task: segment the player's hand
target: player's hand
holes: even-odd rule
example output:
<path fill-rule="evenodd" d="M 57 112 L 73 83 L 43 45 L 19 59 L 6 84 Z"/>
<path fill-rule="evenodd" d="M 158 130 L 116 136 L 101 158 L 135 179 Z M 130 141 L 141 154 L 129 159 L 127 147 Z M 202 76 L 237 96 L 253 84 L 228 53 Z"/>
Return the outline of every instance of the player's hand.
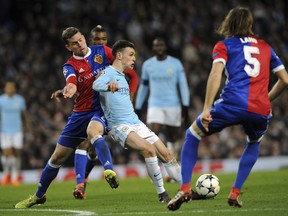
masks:
<path fill-rule="evenodd" d="M 113 93 L 117 91 L 119 89 L 118 84 L 117 82 L 112 82 L 108 84 L 108 90 L 112 92 Z"/>
<path fill-rule="evenodd" d="M 210 122 L 212 122 L 213 118 L 212 120 L 212 117 L 210 113 L 210 110 L 204 110 L 201 117 L 201 122 L 203 126 L 208 133 L 209 129 L 208 127 Z"/>
<path fill-rule="evenodd" d="M 63 97 L 63 90 L 56 90 L 56 91 L 52 93 L 51 98 L 52 99 L 56 100 L 57 102 L 61 102 L 61 97 Z"/>
<path fill-rule="evenodd" d="M 75 94 L 77 91 L 77 86 L 75 84 L 71 83 L 70 83 L 68 84 L 67 84 L 63 91 L 63 94 L 64 98 L 72 98 Z"/>

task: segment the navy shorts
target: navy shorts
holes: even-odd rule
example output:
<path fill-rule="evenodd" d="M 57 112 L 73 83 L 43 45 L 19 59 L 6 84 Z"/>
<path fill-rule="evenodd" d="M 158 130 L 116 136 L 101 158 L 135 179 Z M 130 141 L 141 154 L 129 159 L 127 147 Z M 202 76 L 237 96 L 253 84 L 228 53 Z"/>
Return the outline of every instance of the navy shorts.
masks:
<path fill-rule="evenodd" d="M 258 141 L 266 132 L 269 125 L 269 119 L 273 116 L 271 115 L 267 116 L 249 112 L 240 108 L 226 104 L 222 101 L 223 102 L 216 103 L 213 107 L 210 112 L 213 120 L 208 127 L 210 132 L 206 132 L 200 121 L 201 115 L 197 118 L 196 122 L 198 127 L 207 135 L 213 134 L 222 130 L 227 127 L 235 125 L 242 125 L 243 129 L 245 133 L 248 137 L 250 141 Z"/>
<path fill-rule="evenodd" d="M 58 143 L 63 146 L 72 148 L 76 149 L 79 144 L 84 140 L 87 138 L 87 127 L 90 121 L 93 120 L 100 122 L 103 126 L 104 128 L 104 132 L 107 128 L 107 126 L 102 109 L 101 111 L 95 112 L 74 112 L 69 116 L 68 121 L 66 125 L 62 131 L 59 138 Z"/>

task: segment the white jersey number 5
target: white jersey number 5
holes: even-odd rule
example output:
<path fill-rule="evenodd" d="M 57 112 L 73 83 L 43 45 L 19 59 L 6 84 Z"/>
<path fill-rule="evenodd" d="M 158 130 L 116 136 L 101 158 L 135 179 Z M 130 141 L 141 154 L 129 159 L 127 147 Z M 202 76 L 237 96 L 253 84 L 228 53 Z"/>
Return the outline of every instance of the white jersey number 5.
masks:
<path fill-rule="evenodd" d="M 246 64 L 244 68 L 245 72 L 249 75 L 247 76 L 256 77 L 259 75 L 260 71 L 260 64 L 258 60 L 256 58 L 252 57 L 252 54 L 258 54 L 260 53 L 258 48 L 257 47 L 245 46 L 244 47 L 244 52 L 245 60 L 250 64 Z"/>

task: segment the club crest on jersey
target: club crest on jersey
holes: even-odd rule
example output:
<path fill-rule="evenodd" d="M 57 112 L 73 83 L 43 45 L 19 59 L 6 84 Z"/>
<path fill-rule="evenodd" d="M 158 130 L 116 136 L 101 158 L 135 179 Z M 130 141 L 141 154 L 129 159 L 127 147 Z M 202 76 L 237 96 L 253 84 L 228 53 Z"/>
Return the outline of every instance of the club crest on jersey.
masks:
<path fill-rule="evenodd" d="M 173 73 L 173 69 L 171 68 L 167 68 L 167 73 L 170 75 L 174 74 Z"/>
<path fill-rule="evenodd" d="M 95 62 L 99 64 L 102 64 L 103 62 L 103 58 L 100 54 L 97 54 L 96 56 L 95 54 L 94 61 Z"/>
<path fill-rule="evenodd" d="M 129 128 L 125 126 L 121 129 L 123 131 L 121 132 L 126 132 L 128 129 Z"/>

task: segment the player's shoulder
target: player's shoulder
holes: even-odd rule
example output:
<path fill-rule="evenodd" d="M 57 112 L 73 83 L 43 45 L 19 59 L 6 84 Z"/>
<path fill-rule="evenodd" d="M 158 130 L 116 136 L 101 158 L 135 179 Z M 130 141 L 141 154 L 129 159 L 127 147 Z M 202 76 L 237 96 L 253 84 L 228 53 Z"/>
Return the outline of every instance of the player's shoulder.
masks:
<path fill-rule="evenodd" d="M 167 58 L 168 61 L 181 62 L 180 59 L 174 56 L 168 55 Z"/>
<path fill-rule="evenodd" d="M 157 61 L 156 56 L 152 56 L 154 57 L 151 57 L 147 59 L 142 63 L 144 64 L 149 64 L 154 62 Z"/>

